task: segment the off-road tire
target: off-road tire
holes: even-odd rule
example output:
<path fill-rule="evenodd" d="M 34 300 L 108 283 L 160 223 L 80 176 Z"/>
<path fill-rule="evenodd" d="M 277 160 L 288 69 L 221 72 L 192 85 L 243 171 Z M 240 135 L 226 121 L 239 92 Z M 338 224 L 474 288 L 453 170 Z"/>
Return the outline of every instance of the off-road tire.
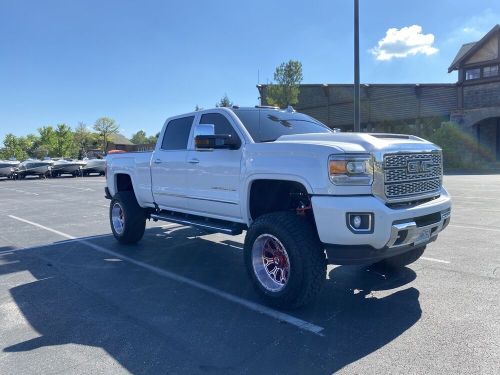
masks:
<path fill-rule="evenodd" d="M 386 269 L 395 269 L 402 268 L 418 260 L 423 254 L 425 250 L 426 246 L 422 246 L 411 250 L 407 252 L 391 257 L 382 260 L 378 262 L 373 264 L 373 266 Z"/>
<path fill-rule="evenodd" d="M 114 236 L 121 244 L 134 244 L 141 240 L 144 234 L 145 230 L 146 217 L 144 209 L 139 206 L 133 192 L 129 191 L 123 191 L 115 194 L 111 201 L 109 210 L 110 224 Z M 123 230 L 119 233 L 113 224 L 113 215 L 112 217 L 113 208 L 117 204 L 121 207 L 123 214 Z"/>
<path fill-rule="evenodd" d="M 313 224 L 305 218 L 299 216 L 294 212 L 277 212 L 259 216 L 250 227 L 246 235 L 244 247 L 245 266 L 255 288 L 260 296 L 267 304 L 277 308 L 292 309 L 302 306 L 310 302 L 319 294 L 326 279 L 326 258 L 324 250 Z M 290 270 L 288 280 L 283 288 L 278 291 L 271 291 L 265 288 L 257 278 L 253 264 L 252 250 L 254 242 L 263 234 L 269 234 L 278 239 L 284 246 L 288 255 Z"/>

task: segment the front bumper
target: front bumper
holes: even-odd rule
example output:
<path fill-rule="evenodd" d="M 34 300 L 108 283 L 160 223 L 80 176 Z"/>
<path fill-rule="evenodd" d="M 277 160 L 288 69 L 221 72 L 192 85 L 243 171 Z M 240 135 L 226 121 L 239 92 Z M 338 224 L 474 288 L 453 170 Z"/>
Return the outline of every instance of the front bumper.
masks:
<path fill-rule="evenodd" d="M 378 198 L 371 196 L 343 197 L 339 196 L 313 196 L 311 200 L 316 224 L 320 240 L 324 243 L 331 263 L 344 264 L 363 263 L 367 261 L 374 261 L 396 255 L 417 247 L 424 246 L 428 243 L 434 241 L 439 233 L 448 225 L 450 219 L 451 199 L 446 190 L 442 188 L 440 196 L 433 200 L 408 208 L 391 208 Z M 374 222 L 373 232 L 354 233 L 346 226 L 346 214 L 354 212 L 373 212 Z M 422 239 L 422 234 L 426 234 Z"/>

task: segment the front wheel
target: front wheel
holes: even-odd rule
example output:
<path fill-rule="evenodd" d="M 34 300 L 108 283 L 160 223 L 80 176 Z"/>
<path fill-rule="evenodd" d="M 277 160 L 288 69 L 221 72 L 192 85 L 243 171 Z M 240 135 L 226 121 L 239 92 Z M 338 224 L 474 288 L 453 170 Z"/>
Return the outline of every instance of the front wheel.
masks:
<path fill-rule="evenodd" d="M 122 244 L 135 244 L 143 237 L 145 229 L 146 218 L 144 209 L 139 206 L 133 192 L 127 191 L 116 193 L 110 204 L 110 223 L 114 237 Z"/>
<path fill-rule="evenodd" d="M 280 308 L 297 308 L 313 300 L 319 293 L 326 278 L 326 259 L 323 247 L 312 224 L 305 218 L 297 216 L 294 212 L 277 212 L 261 216 L 252 224 L 247 233 L 244 246 L 244 254 L 247 271 L 258 293 L 268 304 Z"/>

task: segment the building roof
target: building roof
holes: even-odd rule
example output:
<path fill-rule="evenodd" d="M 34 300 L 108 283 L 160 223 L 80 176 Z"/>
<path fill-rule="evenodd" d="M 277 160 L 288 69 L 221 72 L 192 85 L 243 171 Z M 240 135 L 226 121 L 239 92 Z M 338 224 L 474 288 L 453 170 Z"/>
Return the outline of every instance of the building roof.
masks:
<path fill-rule="evenodd" d="M 452 67 L 456 65 L 456 63 L 462 59 L 462 57 L 478 42 L 473 42 L 469 43 L 463 44 L 458 52 L 450 66 L 449 71 L 450 73 Z"/>
<path fill-rule="evenodd" d="M 123 135 L 119 133 L 118 133 L 110 136 L 110 139 L 114 144 L 119 145 L 133 145 L 133 143 Z"/>
<path fill-rule="evenodd" d="M 448 69 L 448 73 L 458 69 L 461 62 L 465 61 L 468 58 L 483 46 L 489 39 L 492 36 L 497 32 L 500 31 L 500 24 L 496 24 L 482 39 L 476 42 L 473 42 L 462 45 L 456 56 Z"/>

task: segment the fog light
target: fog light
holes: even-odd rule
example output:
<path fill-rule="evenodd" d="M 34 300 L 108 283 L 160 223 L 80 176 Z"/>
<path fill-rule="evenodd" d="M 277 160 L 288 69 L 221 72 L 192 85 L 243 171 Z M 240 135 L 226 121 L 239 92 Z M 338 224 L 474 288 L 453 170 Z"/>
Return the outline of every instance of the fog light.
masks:
<path fill-rule="evenodd" d="M 351 231 L 355 233 L 372 233 L 374 228 L 374 222 L 373 213 L 347 213 L 346 218 L 346 224 Z"/>
<path fill-rule="evenodd" d="M 362 221 L 360 216 L 354 216 L 353 219 L 353 224 L 354 228 L 358 229 L 361 225 Z"/>

